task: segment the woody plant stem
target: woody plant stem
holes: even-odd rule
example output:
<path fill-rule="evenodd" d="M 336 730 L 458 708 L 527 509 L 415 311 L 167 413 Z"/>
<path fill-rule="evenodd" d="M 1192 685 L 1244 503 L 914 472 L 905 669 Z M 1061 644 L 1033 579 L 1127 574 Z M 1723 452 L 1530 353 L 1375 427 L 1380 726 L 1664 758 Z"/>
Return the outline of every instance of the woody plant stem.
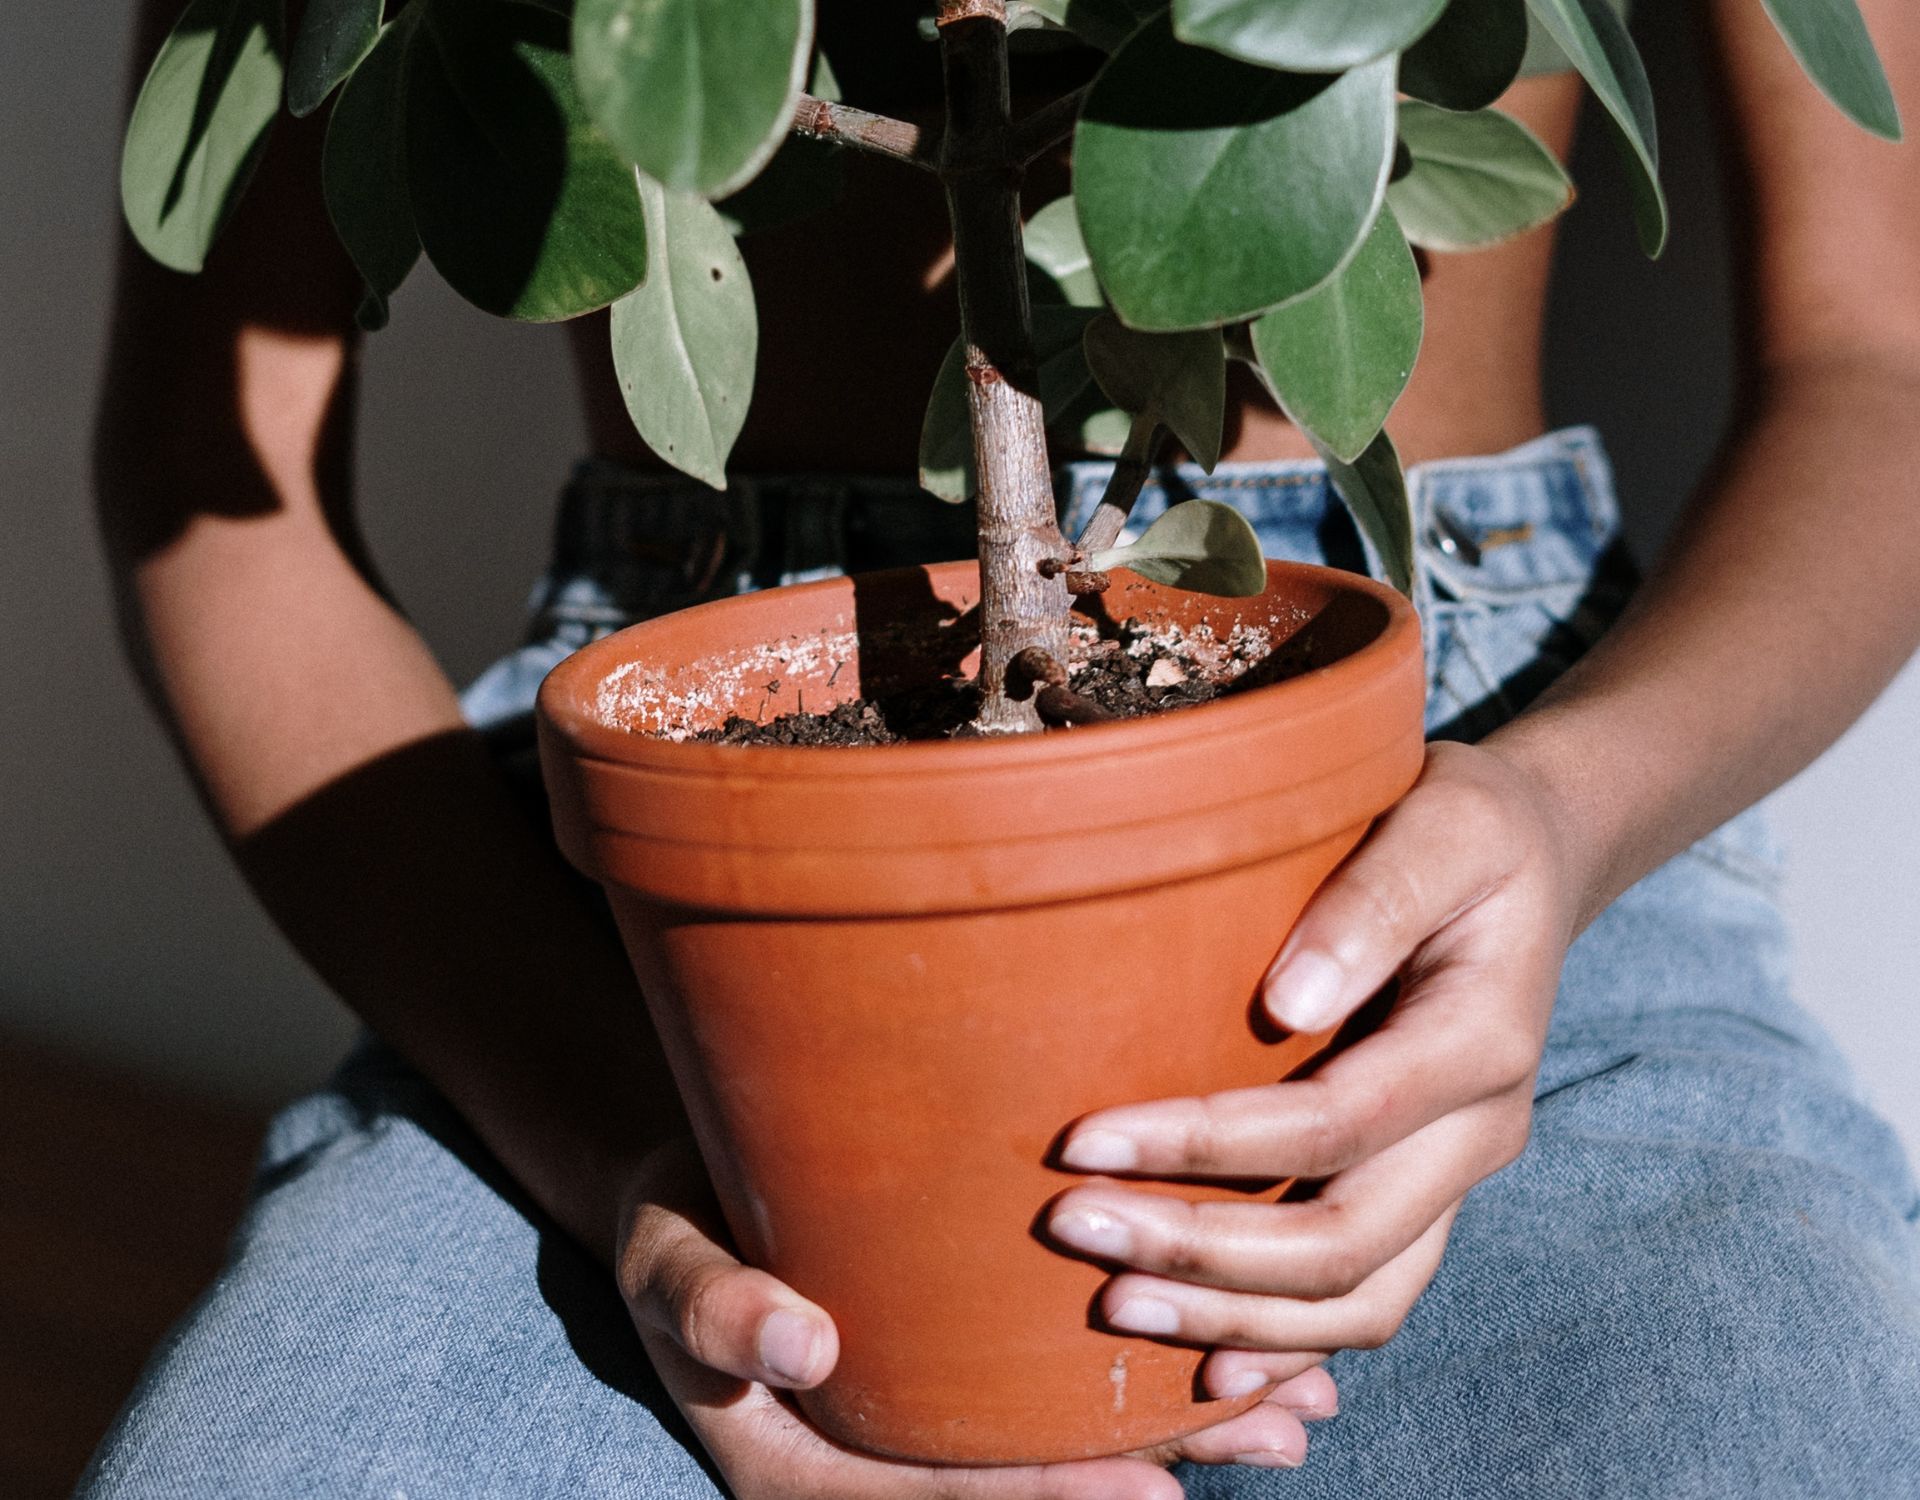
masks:
<path fill-rule="evenodd" d="M 1010 117 L 1005 0 L 940 0 L 937 13 L 947 117 L 938 135 L 907 123 L 803 96 L 793 121 L 794 132 L 936 171 L 946 190 L 953 233 L 978 501 L 982 652 L 978 730 L 994 733 L 1033 731 L 1044 725 L 1037 703 L 1043 683 L 1013 662 L 1065 661 L 1071 596 L 1057 564 L 1073 553 L 1058 529 L 1033 342 L 1018 193 L 1026 163 L 1069 135 L 1080 99 L 1068 95 L 1015 126 Z"/>

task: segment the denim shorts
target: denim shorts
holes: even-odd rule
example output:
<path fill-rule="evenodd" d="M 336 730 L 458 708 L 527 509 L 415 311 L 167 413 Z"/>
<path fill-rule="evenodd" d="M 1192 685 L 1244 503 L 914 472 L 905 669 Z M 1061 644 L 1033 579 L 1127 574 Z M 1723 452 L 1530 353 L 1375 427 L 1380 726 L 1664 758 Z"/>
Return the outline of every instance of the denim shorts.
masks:
<path fill-rule="evenodd" d="M 1780 857 L 1757 814 L 1745 814 L 1645 878 L 1605 911 L 1569 950 L 1538 1083 L 1532 1140 L 1521 1158 L 1468 1194 L 1437 1277 L 1391 1344 L 1334 1356 L 1343 1413 L 1317 1428 L 1303 1470 L 1182 1467 L 1188 1495 L 1223 1500 L 1555 1499 L 1905 1500 L 1920 1493 L 1920 1201 L 1894 1134 L 1861 1100 L 1835 1048 L 1788 993 L 1786 935 L 1775 900 Z M 80 1487 L 87 1499 L 347 1497 L 351 1500 L 713 1500 L 725 1492 L 646 1363 L 607 1275 L 527 1202 L 435 1089 L 378 1041 L 367 1041 L 327 1085 L 284 1111 L 271 1128 L 253 1198 L 221 1278 L 161 1348 Z M 532 696 L 546 670 L 580 644 L 643 615 L 767 583 L 971 554 L 971 518 L 901 484 L 866 479 L 741 481 L 726 496 L 589 463 L 565 493 L 553 566 L 536 589 L 530 641 L 472 684 L 465 706 L 530 797 Z M 1594 433 L 1575 428 L 1494 458 L 1436 463 L 1413 471 L 1433 735 L 1472 740 L 1513 715 L 1608 628 L 1631 590 L 1607 464 Z M 1167 470 L 1141 495 L 1135 525 L 1189 494 L 1239 505 L 1273 554 L 1365 569 L 1368 554 L 1316 464 Z M 1094 505 L 1109 469 L 1086 463 L 1060 476 L 1069 524 Z"/>

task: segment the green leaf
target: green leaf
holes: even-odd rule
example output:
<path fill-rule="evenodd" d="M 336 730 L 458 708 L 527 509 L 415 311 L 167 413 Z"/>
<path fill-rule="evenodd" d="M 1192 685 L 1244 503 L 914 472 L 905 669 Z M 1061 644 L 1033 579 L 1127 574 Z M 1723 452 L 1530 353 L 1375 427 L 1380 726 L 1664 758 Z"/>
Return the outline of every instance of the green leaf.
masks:
<path fill-rule="evenodd" d="M 1863 19 L 1854 0 L 1763 0 L 1764 7 L 1803 70 L 1832 102 L 1861 127 L 1888 140 L 1901 140 L 1902 128 L 1897 105 Z"/>
<path fill-rule="evenodd" d="M 767 163 L 786 136 L 806 73 L 812 42 L 813 7 L 809 0 L 579 0 L 574 12 L 573 51 L 580 90 L 597 122 L 631 162 L 670 188 L 720 197 L 743 186 Z"/>
<path fill-rule="evenodd" d="M 350 76 L 372 49 L 380 32 L 382 0 L 309 0 L 293 44 L 287 66 L 286 95 L 289 112 L 302 118 L 317 109 L 331 91 Z"/>
<path fill-rule="evenodd" d="M 1347 505 L 1360 531 L 1373 547 L 1394 586 L 1411 596 L 1415 553 L 1411 502 L 1398 454 L 1389 436 L 1382 430 L 1359 458 L 1350 464 L 1316 444 L 1334 486 Z"/>
<path fill-rule="evenodd" d="M 1045 273 L 1068 305 L 1097 308 L 1105 303 L 1080 230 L 1071 196 L 1063 196 L 1043 206 L 1025 225 L 1023 233 L 1026 259 Z"/>
<path fill-rule="evenodd" d="M 1378 433 L 1411 374 L 1423 336 L 1423 308 L 1420 278 L 1412 253 L 1391 211 L 1383 211 L 1360 252 L 1339 274 L 1310 293 L 1267 314 L 1251 326 L 1251 338 L 1262 366 L 1291 420 L 1343 460 L 1355 460 Z"/>
<path fill-rule="evenodd" d="M 384 29 L 376 45 L 343 86 L 329 118 L 322 162 L 322 183 L 328 214 L 342 243 L 368 287 L 368 300 L 361 320 L 364 327 L 385 325 L 387 299 L 403 282 L 420 256 L 420 242 L 409 203 L 405 135 L 405 78 L 407 49 L 421 8 L 410 7 Z"/>
<path fill-rule="evenodd" d="M 1386 198 L 1408 239 L 1423 248 L 1446 251 L 1480 248 L 1506 240 L 1549 221 L 1572 203 L 1573 186 L 1554 155 L 1520 122 L 1494 109 L 1457 114 L 1415 101 L 1403 101 L 1399 108 L 1400 136 L 1412 156 L 1413 170 L 1389 185 Z"/>
<path fill-rule="evenodd" d="M 456 292 L 488 312 L 533 322 L 562 320 L 608 305 L 637 286 L 647 270 L 646 231 L 634 174 L 587 118 L 572 82 L 565 20 L 544 7 L 515 0 L 413 0 L 425 8 L 407 53 L 405 76 L 408 182 L 413 218 L 426 254 Z"/>
<path fill-rule="evenodd" d="M 1165 9 L 1167 0 L 1028 0 L 1029 8 L 1070 31 L 1084 42 L 1103 51 L 1113 52 L 1147 20 Z"/>
<path fill-rule="evenodd" d="M 1437 22 L 1400 58 L 1399 88 L 1410 96 L 1449 110 L 1476 110 L 1493 104 L 1518 77 L 1526 53 L 1529 34 L 1525 0 L 1451 0 Z"/>
<path fill-rule="evenodd" d="M 1257 315 L 1327 279 L 1356 251 L 1380 204 L 1393 154 L 1393 59 L 1384 59 L 1335 77 L 1281 73 L 1177 42 L 1166 18 L 1147 25 L 1110 59 L 1092 85 L 1074 140 L 1075 196 L 1081 228 L 1101 285 L 1123 320 L 1136 328 L 1167 330 L 1212 326 Z"/>
<path fill-rule="evenodd" d="M 923 423 L 919 457 L 919 478 L 923 489 L 943 500 L 959 504 L 972 497 L 976 489 L 963 340 L 957 339 L 949 349 L 936 376 Z M 1049 420 L 1068 410 L 1092 382 L 1082 348 L 1082 334 L 1093 314 L 1089 309 L 1043 304 L 1032 308 L 1035 353 L 1038 364 L 1039 398 Z"/>
<path fill-rule="evenodd" d="M 613 305 L 611 323 L 613 358 L 626 406 L 642 438 L 663 460 L 716 488 L 726 488 L 725 464 L 745 420 L 752 393 L 758 330 L 755 302 L 745 263 L 717 211 L 695 195 L 671 192 L 643 178 L 639 185 L 653 261 L 643 285 Z"/>
<path fill-rule="evenodd" d="M 1657 138 L 1651 90 L 1642 64 L 1624 24 L 1608 0 L 1527 0 L 1532 12 L 1598 96 L 1628 168 L 1638 235 L 1643 251 L 1656 258 L 1664 247 L 1668 230 L 1668 211 L 1658 174 Z"/>
<path fill-rule="evenodd" d="M 1125 567 L 1154 582 L 1217 596 L 1248 597 L 1263 593 L 1267 582 L 1265 562 L 1257 535 L 1245 517 L 1233 506 L 1217 501 L 1195 499 L 1172 505 L 1135 542 L 1091 553 L 1085 566 L 1096 572 Z"/>
<path fill-rule="evenodd" d="M 1447 0 L 1276 0 L 1173 0 L 1174 29 L 1181 39 L 1247 62 L 1287 70 L 1333 72 L 1363 64 L 1406 48 L 1433 24 Z"/>
<path fill-rule="evenodd" d="M 193 0 L 165 40 L 144 81 L 129 122 L 122 155 L 121 188 L 124 216 L 137 242 L 156 261 L 178 271 L 197 272 L 248 183 L 279 108 L 282 90 L 283 19 L 280 0 Z"/>
<path fill-rule="evenodd" d="M 1087 325 L 1084 337 L 1087 364 L 1099 386 L 1116 406 L 1129 413 L 1149 415 L 1166 427 L 1202 468 L 1210 471 L 1218 461 L 1222 444 L 1225 398 L 1225 350 L 1219 330 L 1201 330 L 1171 333 L 1147 333 L 1127 328 L 1105 312 Z"/>

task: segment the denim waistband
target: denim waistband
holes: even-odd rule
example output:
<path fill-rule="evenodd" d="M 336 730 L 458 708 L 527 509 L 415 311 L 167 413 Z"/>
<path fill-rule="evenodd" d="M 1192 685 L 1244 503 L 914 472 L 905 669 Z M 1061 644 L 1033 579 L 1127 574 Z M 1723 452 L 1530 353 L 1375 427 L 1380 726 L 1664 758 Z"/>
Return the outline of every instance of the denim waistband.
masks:
<path fill-rule="evenodd" d="M 966 557 L 975 550 L 971 509 L 937 502 L 905 476 L 765 475 L 735 477 L 724 494 L 675 475 L 642 472 L 600 459 L 579 464 L 559 507 L 552 564 L 533 599 L 536 635 L 545 621 L 611 627 L 721 595 L 850 571 Z M 1598 436 L 1589 426 L 1551 433 L 1503 454 L 1415 464 L 1408 475 L 1418 546 L 1418 601 L 1560 593 L 1583 586 L 1619 529 L 1610 469 Z M 1211 475 L 1190 464 L 1162 466 L 1143 488 L 1129 528 L 1137 531 L 1179 500 L 1204 497 L 1234 504 L 1254 524 L 1270 554 L 1382 573 L 1378 560 L 1352 527 L 1322 465 L 1312 460 L 1219 464 Z M 1109 461 L 1066 464 L 1056 475 L 1064 525 L 1071 536 L 1091 512 L 1113 469 Z"/>
<path fill-rule="evenodd" d="M 472 683 L 463 698 L 470 720 L 504 742 L 530 738 L 531 707 L 541 677 L 567 653 L 628 623 L 726 595 L 829 575 L 966 558 L 976 551 L 972 509 L 936 501 L 907 477 L 743 475 L 721 493 L 687 479 L 590 459 L 578 466 L 561 500 L 551 564 L 534 589 L 526 644 Z M 1555 431 L 1503 454 L 1415 465 L 1408 475 L 1416 529 L 1415 601 L 1423 617 L 1432 733 L 1474 739 L 1515 713 L 1608 628 L 1633 585 L 1618 539 L 1618 515 L 1607 458 L 1593 429 Z M 1181 499 L 1206 498 L 1232 503 L 1248 517 L 1268 555 L 1382 573 L 1318 462 L 1221 463 L 1210 475 L 1191 465 L 1164 465 L 1143 488 L 1128 526 L 1136 532 Z M 1113 470 L 1110 461 L 1067 464 L 1056 476 L 1063 522 L 1070 536 L 1090 513 Z"/>

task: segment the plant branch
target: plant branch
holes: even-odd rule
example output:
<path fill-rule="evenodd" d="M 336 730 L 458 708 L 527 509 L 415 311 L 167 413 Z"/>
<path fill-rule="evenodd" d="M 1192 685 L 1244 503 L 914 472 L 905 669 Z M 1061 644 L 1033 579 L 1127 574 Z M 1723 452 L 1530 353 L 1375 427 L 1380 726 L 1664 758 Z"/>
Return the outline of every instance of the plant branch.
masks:
<path fill-rule="evenodd" d="M 940 162 L 952 222 L 972 438 L 978 485 L 977 520 L 981 566 L 982 653 L 978 728 L 985 732 L 1033 731 L 1043 726 L 1031 694 L 1015 700 L 1008 692 L 1008 665 L 1023 649 L 1038 648 L 1057 660 L 1066 657 L 1070 600 L 1064 581 L 1043 576 L 1039 565 L 1065 548 L 1058 527 L 1033 342 L 1019 211 L 1020 169 L 1008 159 L 1010 107 L 1004 0 L 940 0 L 936 19 L 940 35 L 947 115 Z"/>
<path fill-rule="evenodd" d="M 1109 721 L 1117 716 L 1093 700 L 1074 691 L 1069 684 L 1069 674 L 1058 660 L 1040 648 L 1032 647 L 1019 652 L 1009 665 L 1010 673 L 1031 687 L 1032 698 L 1041 718 L 1049 725 L 1065 727 L 1081 724 Z"/>
<path fill-rule="evenodd" d="M 824 140 L 843 147 L 896 160 L 934 172 L 939 171 L 940 143 L 938 135 L 909 122 L 802 94 L 791 124 L 792 133 L 811 139 Z"/>
<path fill-rule="evenodd" d="M 1145 482 L 1164 434 L 1153 413 L 1140 413 L 1133 418 L 1128 438 L 1100 501 L 1074 545 L 1080 553 L 1089 555 L 1112 547 L 1119 536 Z"/>
<path fill-rule="evenodd" d="M 1026 167 L 1071 137 L 1089 89 L 1084 86 L 1045 104 L 1012 126 L 1008 153 L 1017 166 Z"/>

